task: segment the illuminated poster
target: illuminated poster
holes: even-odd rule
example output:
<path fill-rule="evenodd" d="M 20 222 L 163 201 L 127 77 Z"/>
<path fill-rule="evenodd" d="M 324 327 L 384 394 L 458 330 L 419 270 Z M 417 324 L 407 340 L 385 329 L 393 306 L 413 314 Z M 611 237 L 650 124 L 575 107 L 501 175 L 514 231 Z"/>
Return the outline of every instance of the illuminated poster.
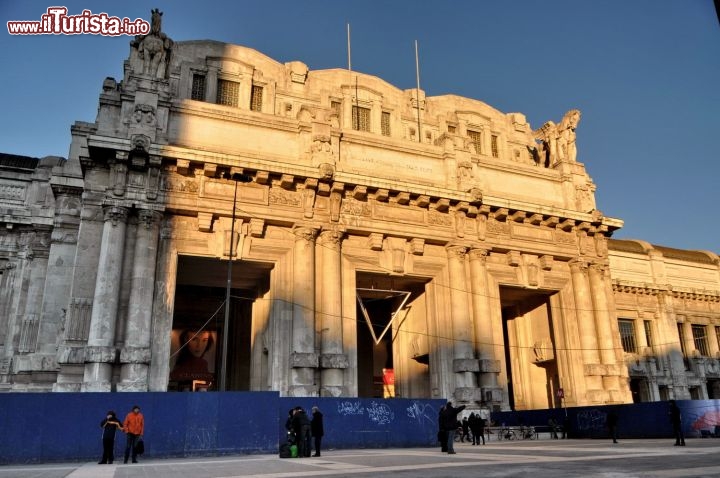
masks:
<path fill-rule="evenodd" d="M 199 331 L 192 329 L 176 329 L 172 331 L 171 341 L 170 388 L 180 391 L 204 391 L 214 388 L 215 374 L 216 332 L 207 330 Z"/>

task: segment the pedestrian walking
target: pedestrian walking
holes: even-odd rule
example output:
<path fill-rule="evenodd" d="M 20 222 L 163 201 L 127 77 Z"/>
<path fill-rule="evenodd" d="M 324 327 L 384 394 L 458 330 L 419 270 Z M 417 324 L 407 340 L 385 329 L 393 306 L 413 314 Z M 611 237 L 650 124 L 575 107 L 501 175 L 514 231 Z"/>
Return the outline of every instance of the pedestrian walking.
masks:
<path fill-rule="evenodd" d="M 606 420 L 610 436 L 615 444 L 619 442 L 617 440 L 618 436 L 618 416 L 616 412 L 611 410 L 607 415 Z"/>
<path fill-rule="evenodd" d="M 138 444 L 142 439 L 144 431 L 144 417 L 140 410 L 139 406 L 135 405 L 127 415 L 123 423 L 123 428 L 126 434 L 126 446 L 124 456 L 124 463 L 128 463 L 128 459 L 132 456 L 132 463 L 137 463 L 137 456 Z"/>
<path fill-rule="evenodd" d="M 669 414 L 675 440 L 674 446 L 685 446 L 685 442 L 682 427 L 682 417 L 680 408 L 677 405 L 675 400 L 669 400 L 670 405 Z"/>
<path fill-rule="evenodd" d="M 321 457 L 321 443 L 324 432 L 323 415 L 317 406 L 313 406 L 312 409 L 311 430 L 311 434 L 314 439 L 315 450 L 314 457 Z"/>
<path fill-rule="evenodd" d="M 114 458 L 114 446 L 116 431 L 119 430 L 123 430 L 122 425 L 117 417 L 115 412 L 111 410 L 107 412 L 106 417 L 101 421 L 100 426 L 103 430 L 102 432 L 103 454 L 101 459 L 97 464 L 113 464 Z"/>

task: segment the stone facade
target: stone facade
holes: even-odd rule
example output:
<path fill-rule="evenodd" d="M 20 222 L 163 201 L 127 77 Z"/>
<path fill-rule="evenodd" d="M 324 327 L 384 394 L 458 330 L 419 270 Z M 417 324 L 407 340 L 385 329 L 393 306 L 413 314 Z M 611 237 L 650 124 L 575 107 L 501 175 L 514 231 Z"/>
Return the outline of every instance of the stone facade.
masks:
<path fill-rule="evenodd" d="M 0 389 L 10 391 L 149 391 L 216 389 L 225 355 L 227 390 L 275 390 L 286 396 L 387 396 L 451 398 L 465 404 L 506 410 L 630 402 L 634 376 L 648 380 L 648 401 L 664 398 L 657 387 L 666 386 L 670 397 L 684 398 L 717 372 L 720 278 L 717 256 L 707 253 L 657 254 L 664 249 L 608 239 L 623 222 L 603 215 L 595 206 L 595 188 L 574 145 L 580 114 L 576 109 L 534 131 L 521 113 L 504 114 L 479 101 L 452 95 L 427 98 L 422 90 L 400 90 L 376 77 L 340 69 L 312 71 L 302 62 L 279 63 L 250 48 L 210 41 L 172 42 L 157 23 L 151 34 L 133 40 L 122 81 L 104 80 L 95 123 L 74 123 L 69 159 L 0 158 L 0 282 Z M 714 325 L 707 358 L 685 348 L 695 369 L 684 371 L 674 323 Z M 638 331 L 638 352 L 629 358 L 619 332 L 618 318 L 653 320 L 658 342 L 650 354 Z M 178 372 L 184 351 L 203 339 L 198 353 Z M 232 180 L 237 172 L 250 182 Z"/>

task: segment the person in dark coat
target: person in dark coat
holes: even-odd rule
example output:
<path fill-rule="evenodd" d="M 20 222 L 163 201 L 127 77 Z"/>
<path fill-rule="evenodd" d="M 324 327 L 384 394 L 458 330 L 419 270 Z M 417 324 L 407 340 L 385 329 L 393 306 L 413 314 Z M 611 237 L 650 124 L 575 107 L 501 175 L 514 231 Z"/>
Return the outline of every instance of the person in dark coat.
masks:
<path fill-rule="evenodd" d="M 461 411 L 465 409 L 465 405 L 458 407 L 453 407 L 451 402 L 447 402 L 444 410 L 441 414 L 441 423 L 442 427 L 447 433 L 447 454 L 457 454 L 454 450 L 454 439 L 457 428 L 457 422 L 458 424 L 457 416 Z"/>
<path fill-rule="evenodd" d="M 103 450 L 103 454 L 101 459 L 97 464 L 112 464 L 114 460 L 114 444 L 116 432 L 118 430 L 123 430 L 122 426 L 114 411 L 107 411 L 106 418 L 101 421 L 100 426 L 103 430 L 102 434 Z"/>
<path fill-rule="evenodd" d="M 298 457 L 309 457 L 311 454 L 311 425 L 310 420 L 302 407 L 295 407 L 293 417 L 291 423 L 296 437 L 296 441 L 298 449 Z"/>
<path fill-rule="evenodd" d="M 670 400 L 670 405 L 669 414 L 675 438 L 675 442 L 674 446 L 685 446 L 685 442 L 682 427 L 682 421 L 681 410 L 677 405 L 675 400 Z"/>
<path fill-rule="evenodd" d="M 317 406 L 313 406 L 312 409 L 311 430 L 311 434 L 314 438 L 315 452 L 314 457 L 321 457 L 321 441 L 324 434 L 323 415 Z"/>
<path fill-rule="evenodd" d="M 484 419 L 480 415 L 473 412 L 470 416 L 468 420 L 469 427 L 472 434 L 473 445 L 479 445 L 481 440 L 483 445 L 485 444 L 484 431 Z"/>
<path fill-rule="evenodd" d="M 469 443 L 470 440 L 470 429 L 467 417 L 464 417 L 461 422 L 462 433 L 461 438 L 461 442 L 465 443 L 465 439 L 466 437 Z"/>
<path fill-rule="evenodd" d="M 445 404 L 439 409 L 438 422 L 438 432 L 437 437 L 439 442 L 441 446 L 441 452 L 447 452 L 447 433 L 443 427 L 443 419 L 445 408 Z"/>
<path fill-rule="evenodd" d="M 610 411 L 607 415 L 606 420 L 610 435 L 613 440 L 613 443 L 618 443 L 617 439 L 618 437 L 617 424 L 618 426 L 618 414 L 614 411 Z"/>

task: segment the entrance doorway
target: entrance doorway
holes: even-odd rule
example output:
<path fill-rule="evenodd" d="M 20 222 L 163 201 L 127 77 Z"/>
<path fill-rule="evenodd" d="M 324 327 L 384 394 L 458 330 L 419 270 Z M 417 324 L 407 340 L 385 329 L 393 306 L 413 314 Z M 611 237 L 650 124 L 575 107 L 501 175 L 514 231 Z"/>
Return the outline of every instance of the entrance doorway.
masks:
<path fill-rule="evenodd" d="M 180 256 L 178 260 L 176 289 L 171 341 L 170 373 L 168 391 L 204 391 L 217 390 L 221 371 L 221 362 L 225 317 L 225 308 L 228 262 L 215 259 L 192 256 Z M 271 264 L 234 261 L 232 271 L 228 328 L 228 345 L 226 379 L 227 390 L 250 390 L 252 321 L 253 302 L 268 290 Z"/>
<path fill-rule="evenodd" d="M 429 398 L 429 378 L 427 328 L 425 297 L 425 279 L 402 277 L 392 278 L 361 272 L 357 277 L 357 293 L 356 312 L 358 397 L 390 398 L 398 397 Z"/>
<path fill-rule="evenodd" d="M 550 302 L 550 297 L 555 291 L 531 290 L 507 287 L 500 287 L 500 293 L 502 312 L 509 405 L 514 410 L 557 408 L 562 406 L 560 394 L 561 383 L 559 376 Z"/>

